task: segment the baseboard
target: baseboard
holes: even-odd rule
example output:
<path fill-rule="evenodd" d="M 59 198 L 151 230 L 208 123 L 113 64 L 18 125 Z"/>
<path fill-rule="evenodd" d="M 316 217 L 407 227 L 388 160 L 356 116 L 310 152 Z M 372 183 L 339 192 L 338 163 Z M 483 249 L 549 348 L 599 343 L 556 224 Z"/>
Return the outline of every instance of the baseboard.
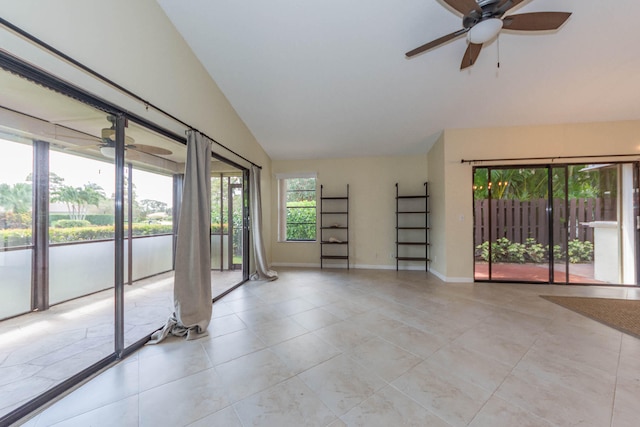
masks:
<path fill-rule="evenodd" d="M 276 263 L 269 264 L 273 267 L 284 267 L 305 268 L 320 268 L 320 264 L 318 263 L 288 263 L 284 262 L 280 263 L 278 262 L 274 262 Z"/>
<path fill-rule="evenodd" d="M 472 283 L 474 282 L 473 278 L 463 277 L 448 277 L 433 269 L 429 269 L 429 272 L 444 282 L 453 283 Z M 311 268 L 320 268 L 320 263 L 294 263 L 279 262 L 271 264 L 271 267 Z M 352 269 L 388 270 L 395 270 L 396 266 L 394 265 L 376 265 L 354 264 L 349 266 Z M 424 271 L 424 266 L 400 266 L 400 271 Z M 334 265 L 329 265 L 325 264 L 325 268 L 340 269 L 347 269 L 347 264 L 336 264 Z"/>
<path fill-rule="evenodd" d="M 474 282 L 473 278 L 463 277 L 448 277 L 435 270 L 431 269 L 430 271 L 433 275 L 437 277 L 444 282 L 453 283 L 472 283 Z"/>
<path fill-rule="evenodd" d="M 364 269 L 383 270 L 391 270 L 395 269 L 395 265 L 372 265 L 356 264 L 352 266 L 352 268 L 357 269 Z"/>

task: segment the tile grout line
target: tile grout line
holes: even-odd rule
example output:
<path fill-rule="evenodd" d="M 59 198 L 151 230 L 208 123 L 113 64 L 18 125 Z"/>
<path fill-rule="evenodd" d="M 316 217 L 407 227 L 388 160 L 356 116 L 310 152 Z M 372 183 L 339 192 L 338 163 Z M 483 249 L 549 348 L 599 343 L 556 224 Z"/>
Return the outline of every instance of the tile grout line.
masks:
<path fill-rule="evenodd" d="M 610 426 L 613 426 L 613 423 L 615 411 L 615 405 L 617 389 L 618 381 L 618 373 L 620 369 L 620 363 L 622 355 L 622 348 L 624 340 L 624 335 L 622 332 L 620 335 L 620 341 L 618 359 L 618 363 L 616 369 L 616 373 L 614 385 L 613 394 L 611 405 Z"/>

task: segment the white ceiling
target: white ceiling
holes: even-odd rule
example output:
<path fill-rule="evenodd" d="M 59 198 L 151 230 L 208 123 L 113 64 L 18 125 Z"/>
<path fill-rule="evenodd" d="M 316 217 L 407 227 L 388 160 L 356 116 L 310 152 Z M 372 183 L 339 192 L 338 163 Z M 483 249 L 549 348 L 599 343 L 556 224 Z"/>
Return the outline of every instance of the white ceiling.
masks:
<path fill-rule="evenodd" d="M 558 31 L 541 34 L 502 31 L 498 40 L 485 45 L 475 66 L 460 72 L 458 68 L 467 44 L 464 37 L 408 60 L 404 53 L 427 42 L 461 28 L 461 17 L 436 0 L 218 0 L 157 0 L 163 9 L 272 159 L 285 159 L 424 154 L 443 129 L 640 119 L 640 0 L 528 0 L 506 14 L 543 11 L 566 11 L 574 13 Z"/>

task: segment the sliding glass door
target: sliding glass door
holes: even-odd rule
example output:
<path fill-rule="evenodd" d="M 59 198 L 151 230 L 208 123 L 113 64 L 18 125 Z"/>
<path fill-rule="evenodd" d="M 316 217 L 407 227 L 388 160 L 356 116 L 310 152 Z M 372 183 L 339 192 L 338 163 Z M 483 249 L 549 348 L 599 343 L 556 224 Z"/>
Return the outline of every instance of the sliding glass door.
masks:
<path fill-rule="evenodd" d="M 0 425 L 8 425 L 117 360 L 139 348 L 173 311 L 173 278 L 176 226 L 180 208 L 186 151 L 184 137 L 48 75 L 0 50 L 0 86 L 12 89 L 4 92 L 0 109 L 0 371 L 6 374 L 0 379 Z M 218 239 L 216 260 L 221 271 L 212 273 L 213 296 L 218 297 L 248 279 L 248 170 L 212 152 L 212 170 L 218 175 L 217 191 L 219 202 L 212 217 L 212 231 Z M 21 77 L 26 70 L 29 78 Z"/>
<path fill-rule="evenodd" d="M 638 233 L 637 229 L 638 207 L 638 167 L 636 163 L 608 164 L 546 165 L 508 167 L 479 167 L 474 169 L 474 200 L 475 280 L 580 284 L 638 284 Z"/>
<path fill-rule="evenodd" d="M 483 223 L 477 226 L 484 230 L 484 239 L 476 246 L 476 279 L 483 279 L 537 282 L 547 282 L 549 278 L 549 237 L 550 225 L 547 213 L 548 207 L 548 176 L 547 169 L 543 167 L 528 167 L 524 168 L 492 168 L 478 169 L 476 173 L 475 198 L 476 218 L 483 218 Z"/>

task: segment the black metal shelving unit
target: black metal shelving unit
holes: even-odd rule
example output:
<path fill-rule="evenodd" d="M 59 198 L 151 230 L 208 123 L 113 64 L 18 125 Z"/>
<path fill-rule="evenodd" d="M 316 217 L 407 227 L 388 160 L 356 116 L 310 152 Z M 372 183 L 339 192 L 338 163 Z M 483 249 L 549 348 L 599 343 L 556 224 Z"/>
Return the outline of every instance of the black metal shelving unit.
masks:
<path fill-rule="evenodd" d="M 350 266 L 349 263 L 349 186 L 347 183 L 346 190 L 346 196 L 325 196 L 323 185 L 321 185 L 320 210 L 320 235 L 321 253 L 320 258 L 321 264 L 321 268 L 324 268 L 324 260 L 344 260 L 348 270 Z"/>
<path fill-rule="evenodd" d="M 429 204 L 428 183 L 424 182 L 424 194 L 404 195 L 400 195 L 398 182 L 395 184 L 396 188 L 396 270 L 399 270 L 399 264 L 401 261 L 420 262 L 425 262 L 425 271 L 428 271 L 429 260 Z"/>

